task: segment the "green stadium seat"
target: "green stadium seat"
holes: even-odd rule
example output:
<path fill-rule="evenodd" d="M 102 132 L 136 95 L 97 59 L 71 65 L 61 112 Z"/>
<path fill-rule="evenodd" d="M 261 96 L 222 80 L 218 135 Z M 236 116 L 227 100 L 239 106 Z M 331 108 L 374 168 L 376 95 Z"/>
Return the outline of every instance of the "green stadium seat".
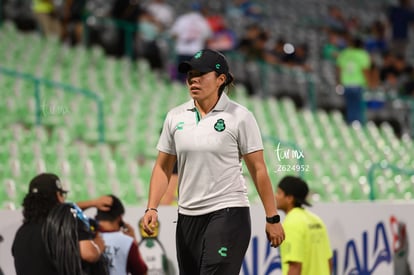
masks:
<path fill-rule="evenodd" d="M 0 180 L 13 180 L 15 188 L 15 197 L 11 199 L 5 191 L 0 191 L 0 200 L 3 204 L 19 206 L 27 188 L 28 181 L 39 171 L 47 170 L 59 174 L 71 190 L 68 197 L 73 200 L 85 199 L 105 193 L 118 193 L 128 204 L 144 204 L 148 193 L 153 162 L 157 154 L 156 146 L 165 116 L 168 110 L 190 99 L 185 85 L 177 83 L 167 83 L 151 71 L 148 63 L 141 61 L 132 63 L 127 59 L 108 58 L 99 47 L 86 48 L 62 46 L 56 38 L 44 39 L 36 35 L 22 35 L 11 25 L 5 24 L 2 28 L 2 42 L 0 46 L 0 58 L 2 66 L 95 92 L 102 98 L 107 141 L 99 145 L 97 110 L 96 103 L 85 96 L 54 87 L 40 86 L 41 102 L 44 108 L 42 114 L 42 126 L 36 125 L 34 87 L 33 82 L 13 78 L 0 74 L 0 95 L 4 100 L 0 101 L 1 126 L 6 130 L 0 132 L 0 161 L 7 164 L 0 167 Z M 273 186 L 284 176 L 295 172 L 276 172 L 277 165 L 297 165 L 297 159 L 278 161 L 275 152 L 279 141 L 297 145 L 305 153 L 304 162 L 310 169 L 302 174 L 311 187 L 312 199 L 316 201 L 332 201 L 365 200 L 369 198 L 370 187 L 367 176 L 368 169 L 375 163 L 385 160 L 400 167 L 414 167 L 414 144 L 410 137 L 404 136 L 400 139 L 394 134 L 390 125 L 384 124 L 379 127 L 372 123 L 367 123 L 366 127 L 356 124 L 348 127 L 339 111 L 328 113 L 324 111 L 297 110 L 292 100 L 271 98 L 264 99 L 249 96 L 244 86 L 236 85 L 229 96 L 254 112 L 264 138 L 265 159 Z M 380 170 L 374 174 L 375 196 L 381 199 L 413 199 L 414 177 Z M 248 186 L 248 194 L 253 204 L 260 199 L 243 163 Z M 288 75 L 287 80 L 299 89 L 301 84 Z"/>

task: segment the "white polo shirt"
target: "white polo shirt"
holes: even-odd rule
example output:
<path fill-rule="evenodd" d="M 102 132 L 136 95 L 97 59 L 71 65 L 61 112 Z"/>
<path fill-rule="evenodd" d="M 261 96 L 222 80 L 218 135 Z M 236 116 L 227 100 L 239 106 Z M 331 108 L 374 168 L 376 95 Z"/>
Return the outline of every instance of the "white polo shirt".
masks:
<path fill-rule="evenodd" d="M 242 156 L 255 151 L 263 150 L 262 140 L 259 128 L 253 114 L 247 109 L 229 99 L 227 95 L 223 93 L 214 109 L 202 118 L 199 114 L 193 100 L 174 108 L 167 114 L 157 148 L 160 151 L 177 156 L 179 181 L 178 182 L 178 212 L 185 215 L 202 215 L 228 207 L 245 207 L 249 206 L 246 183 L 242 174 Z"/>

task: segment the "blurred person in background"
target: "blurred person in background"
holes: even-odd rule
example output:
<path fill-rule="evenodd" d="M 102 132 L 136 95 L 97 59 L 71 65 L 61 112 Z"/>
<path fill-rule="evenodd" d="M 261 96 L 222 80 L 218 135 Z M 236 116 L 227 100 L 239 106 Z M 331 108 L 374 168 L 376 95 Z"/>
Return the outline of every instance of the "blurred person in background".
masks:
<path fill-rule="evenodd" d="M 327 13 L 324 19 L 324 22 L 327 29 L 341 32 L 345 32 L 348 30 L 347 25 L 347 20 L 344 15 L 341 9 L 337 6 L 333 4 L 334 5 L 329 5 L 328 8 Z"/>
<path fill-rule="evenodd" d="M 240 38 L 236 47 L 237 51 L 243 56 L 244 64 L 242 67 L 243 74 L 245 77 L 237 80 L 245 86 L 249 96 L 259 95 L 263 92 L 257 84 L 260 80 L 259 72 L 256 65 L 264 61 L 269 62 L 271 58 L 269 52 L 266 47 L 269 40 L 269 34 L 259 23 L 253 23 L 246 26 L 242 35 Z"/>
<path fill-rule="evenodd" d="M 121 57 L 128 54 L 130 58 L 136 58 L 135 53 L 133 50 L 135 47 L 133 37 L 134 33 L 129 30 L 131 28 L 135 30 L 140 17 L 143 11 L 141 0 L 132 0 L 128 1 L 124 0 L 115 0 L 111 12 L 111 18 L 117 21 L 117 34 L 114 39 L 116 42 L 116 46 L 111 50 L 111 54 L 115 55 L 117 57 Z M 127 41 L 131 41 L 132 45 L 128 44 Z"/>
<path fill-rule="evenodd" d="M 348 47 L 347 47 L 338 54 L 336 62 L 337 70 L 337 83 L 343 86 L 346 112 L 346 122 L 350 124 L 355 121 L 364 122 L 364 110 L 365 112 L 363 93 L 372 85 L 371 80 L 371 58 L 368 52 L 364 48 L 363 42 L 360 38 L 354 37 L 349 37 L 350 42 Z"/>
<path fill-rule="evenodd" d="M 82 42 L 83 34 L 84 30 L 83 29 L 83 17 L 85 13 L 86 0 L 64 0 L 62 4 L 61 13 L 61 24 L 62 28 L 61 37 L 61 41 L 68 43 L 71 45 L 75 45 Z"/>
<path fill-rule="evenodd" d="M 152 70 L 161 73 L 163 66 L 164 61 L 163 60 L 161 51 L 160 47 L 158 43 L 158 39 L 161 34 L 161 26 L 159 22 L 155 20 L 152 14 L 145 10 L 143 10 L 139 18 L 139 30 L 137 40 L 137 48 L 138 56 L 142 56 L 149 64 Z"/>
<path fill-rule="evenodd" d="M 388 51 L 389 47 L 388 42 L 386 35 L 386 28 L 385 24 L 381 21 L 379 20 L 375 20 L 369 27 L 367 35 L 366 33 L 365 42 L 365 47 L 370 54 L 376 56 L 380 55 L 385 52 Z"/>
<path fill-rule="evenodd" d="M 176 57 L 176 63 L 174 67 L 174 73 L 176 79 L 184 83 L 186 80 L 186 75 L 176 71 L 177 65 L 184 61 L 188 61 L 194 54 L 202 49 L 206 46 L 208 40 L 212 37 L 213 33 L 208 22 L 201 12 L 202 6 L 196 2 L 191 5 L 192 10 L 177 17 L 169 31 L 170 34 L 174 41 L 174 49 Z"/>
<path fill-rule="evenodd" d="M 48 36 L 52 35 L 58 37 L 61 35 L 61 26 L 59 21 L 56 16 L 53 0 L 33 0 L 32 5 L 32 9 L 36 19 L 38 27 L 44 36 Z"/>
<path fill-rule="evenodd" d="M 309 190 L 307 183 L 300 178 L 293 176 L 285 176 L 279 182 L 275 197 L 278 203 L 278 208 L 286 213 L 283 225 L 286 235 L 285 241 L 280 245 L 280 251 L 282 266 L 282 275 L 328 275 L 332 274 L 333 265 L 332 260 L 333 254 L 330 243 L 325 224 L 320 217 L 304 208 L 303 205 L 310 206 L 312 205 L 306 200 Z"/>
<path fill-rule="evenodd" d="M 147 60 L 159 60 L 159 62 L 156 62 L 162 70 L 163 72 L 167 74 L 166 78 L 170 78 L 168 67 L 169 61 L 174 58 L 174 54 L 175 53 L 171 52 L 171 47 L 169 39 L 165 39 L 170 35 L 168 33 L 170 28 L 174 22 L 176 14 L 175 13 L 175 7 L 171 5 L 164 0 L 150 0 L 144 5 L 144 9 L 151 15 L 151 20 L 153 24 L 157 26 L 157 35 L 156 39 L 153 43 L 156 47 L 155 51 L 151 51 L 147 52 Z M 143 22 L 140 18 L 140 24 Z M 139 29 L 142 30 L 142 25 Z M 151 46 L 150 44 L 147 45 Z"/>
<path fill-rule="evenodd" d="M 206 5 L 202 9 L 203 14 L 209 24 L 212 31 L 212 35 L 207 41 L 207 48 L 215 50 L 225 54 L 230 51 L 234 50 L 237 45 L 237 40 L 236 33 L 228 26 L 226 18 L 223 15 L 216 11 L 214 11 Z"/>
<path fill-rule="evenodd" d="M 231 1 L 226 1 L 227 5 L 226 10 L 226 15 L 232 20 L 236 20 L 243 24 L 247 23 L 249 24 L 254 22 L 258 23 L 264 20 L 265 15 L 265 11 L 258 1 L 244 0 L 233 0 Z"/>
<path fill-rule="evenodd" d="M 409 96 L 409 97 L 414 99 L 414 68 L 411 68 L 410 73 L 409 71 L 409 76 L 405 82 L 404 81 L 403 86 L 401 90 L 401 95 L 405 96 Z"/>
<path fill-rule="evenodd" d="M 113 203 L 108 211 L 98 210 L 95 217 L 99 224 L 99 229 L 105 242 L 105 255 L 108 260 L 108 267 L 111 275 L 146 275 L 148 269 L 140 254 L 137 241 L 135 235 L 134 228 L 123 220 L 123 216 L 125 213 L 125 209 L 120 199 L 114 195 L 110 195 Z"/>
<path fill-rule="evenodd" d="M 322 53 L 321 53 L 323 60 L 327 60 L 333 64 L 337 63 L 336 62 L 337 57 L 342 49 L 346 46 L 344 42 L 343 36 L 338 32 L 336 30 L 330 29 L 328 30 L 327 31 L 327 41 L 324 42 L 322 46 Z"/>
<path fill-rule="evenodd" d="M 174 21 L 175 15 L 175 11 L 173 7 L 164 0 L 150 0 L 145 6 L 145 8 L 154 18 L 161 26 L 161 30 L 163 31 L 167 29 L 171 26 Z"/>
<path fill-rule="evenodd" d="M 414 21 L 414 10 L 411 4 L 411 0 L 398 0 L 398 5 L 390 5 L 387 10 L 388 28 L 390 29 L 391 37 L 391 49 L 394 54 L 403 55 L 405 58 L 407 45 L 409 41 L 409 30 L 412 25 Z"/>
<path fill-rule="evenodd" d="M 308 63 L 309 48 L 307 44 L 305 43 L 301 43 L 297 45 L 292 45 L 293 49 L 293 52 L 285 55 L 285 57 L 283 61 L 283 64 L 288 66 L 290 67 L 294 67 L 302 69 L 304 71 L 311 71 L 312 69 Z"/>

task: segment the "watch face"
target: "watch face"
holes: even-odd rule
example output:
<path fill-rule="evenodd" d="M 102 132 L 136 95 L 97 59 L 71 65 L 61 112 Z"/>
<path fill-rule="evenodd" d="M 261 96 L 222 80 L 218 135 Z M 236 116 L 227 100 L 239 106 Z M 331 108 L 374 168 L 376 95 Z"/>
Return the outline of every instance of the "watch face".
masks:
<path fill-rule="evenodd" d="M 269 223 L 273 223 L 272 224 L 280 222 L 280 216 L 278 215 L 276 215 L 272 217 L 266 217 L 266 221 Z"/>

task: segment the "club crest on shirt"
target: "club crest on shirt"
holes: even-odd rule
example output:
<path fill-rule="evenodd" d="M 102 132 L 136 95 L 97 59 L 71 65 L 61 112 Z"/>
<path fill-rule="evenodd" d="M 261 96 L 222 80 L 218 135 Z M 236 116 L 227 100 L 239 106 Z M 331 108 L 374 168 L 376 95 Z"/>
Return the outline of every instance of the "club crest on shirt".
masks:
<path fill-rule="evenodd" d="M 224 131 L 226 127 L 223 119 L 218 119 L 214 126 L 214 129 L 219 132 L 220 132 Z"/>

